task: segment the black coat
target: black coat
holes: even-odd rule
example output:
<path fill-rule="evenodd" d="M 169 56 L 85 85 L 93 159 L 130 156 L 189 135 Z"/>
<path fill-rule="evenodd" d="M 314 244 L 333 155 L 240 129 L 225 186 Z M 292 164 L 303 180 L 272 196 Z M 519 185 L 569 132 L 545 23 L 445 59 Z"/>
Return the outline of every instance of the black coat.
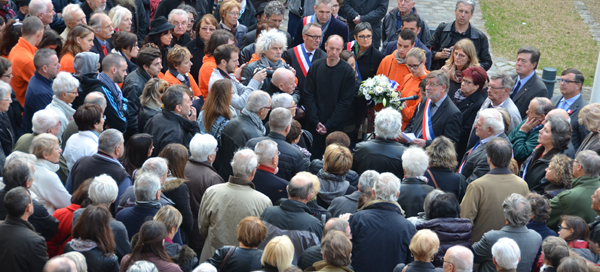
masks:
<path fill-rule="evenodd" d="M 375 139 L 358 143 L 354 149 L 352 169 L 356 171 L 358 175 L 360 175 L 367 170 L 374 170 L 380 173 L 386 172 L 390 172 L 400 178 L 404 177 L 404 172 L 402 166 L 402 155 L 406 148 L 401 144 L 395 141 L 375 138 Z"/>
<path fill-rule="evenodd" d="M 312 210 L 307 205 L 295 200 L 286 199 L 281 201 L 280 206 L 274 206 L 266 208 L 260 217 L 266 222 L 280 229 L 287 230 L 292 230 L 303 231 L 314 234 L 321 240 L 323 229 L 323 225 L 321 221 L 312 216 Z"/>
<path fill-rule="evenodd" d="M 138 132 L 141 132 L 145 131 L 145 126 L 152 117 L 161 111 L 160 109 L 153 109 L 142 105 L 139 111 L 139 114 L 137 122 L 138 126 Z"/>
<path fill-rule="evenodd" d="M 196 82 L 199 82 L 198 76 L 201 67 L 203 63 L 205 44 L 203 40 L 198 36 L 197 38 L 191 41 L 185 45 L 188 49 L 192 55 L 191 60 L 193 64 L 189 73 L 190 73 Z"/>
<path fill-rule="evenodd" d="M 244 47 L 240 50 L 239 57 L 239 64 L 241 65 L 245 63 L 248 63 L 252 57 L 252 56 L 255 52 L 255 42 Z M 285 55 L 285 51 L 282 56 L 282 59 Z M 287 61 L 286 59 L 286 63 L 290 63 Z M 295 75 L 298 76 L 298 75 L 299 74 Z"/>
<path fill-rule="evenodd" d="M 255 125 L 251 121 L 250 117 L 241 114 L 229 121 L 222 132 L 216 159 L 213 164 L 217 170 L 219 174 L 224 180 L 228 180 L 230 175 L 233 175 L 232 169 L 230 163 L 233 158 L 234 153 L 240 148 L 243 148 L 250 139 L 264 136 L 261 130 Z"/>
<path fill-rule="evenodd" d="M 456 151 L 459 156 L 458 161 L 461 161 L 462 157 L 466 150 L 470 134 L 477 115 L 485 99 L 482 93 L 476 91 L 458 104 L 457 107 L 462 114 L 462 126 L 459 141 L 456 147 Z"/>
<path fill-rule="evenodd" d="M 257 169 L 252 183 L 254 183 L 256 190 L 264 194 L 271 199 L 272 203 L 274 204 L 278 201 L 283 198 L 287 198 L 287 186 L 289 182 L 267 171 L 261 169 Z"/>
<path fill-rule="evenodd" d="M 333 35 L 337 35 L 342 37 L 344 44 L 350 41 L 349 36 L 349 30 L 347 24 L 338 19 L 331 15 L 330 19 L 329 24 L 326 30 L 323 34 L 321 42 L 320 49 L 325 50 L 325 44 L 329 36 Z M 293 45 L 294 46 L 304 43 L 302 35 L 302 31 L 304 26 L 303 21 L 303 17 L 298 25 L 298 28 L 295 35 Z M 314 21 L 318 23 L 317 19 Z"/>
<path fill-rule="evenodd" d="M 401 187 L 401 192 L 398 199 L 399 204 L 405 212 L 406 217 L 410 217 L 417 216 L 419 212 L 423 212 L 423 206 L 425 198 L 429 192 L 433 191 L 435 188 L 416 178 L 406 178 L 402 180 Z"/>
<path fill-rule="evenodd" d="M 13 128 L 8 113 L 0 113 L 0 147 L 3 152 L 2 157 L 2 166 L 4 166 L 5 157 L 11 153 L 16 142 L 18 140 L 14 133 Z M 0 169 L 0 173 L 4 172 Z"/>
<path fill-rule="evenodd" d="M 128 99 L 127 118 L 127 128 L 125 136 L 125 140 L 126 140 L 133 135 L 139 132 L 138 127 L 138 118 L 141 106 L 140 97 L 142 95 L 145 84 L 151 79 L 150 75 L 141 67 L 138 67 L 134 72 L 130 74 L 126 77 L 122 87 L 123 96 Z"/>
<path fill-rule="evenodd" d="M 590 239 L 595 243 L 600 243 L 600 217 L 596 217 L 594 221 L 593 222 L 589 224 L 590 232 Z"/>
<path fill-rule="evenodd" d="M 265 140 L 274 140 L 277 144 L 277 148 L 280 154 L 279 157 L 278 167 L 279 169 L 277 176 L 285 180 L 289 181 L 295 175 L 299 172 L 306 171 L 302 153 L 299 149 L 286 142 L 285 136 L 279 133 L 275 132 L 270 132 L 267 136 L 263 137 L 259 137 L 251 139 L 246 143 L 246 147 L 254 150 L 254 148 L 260 141 Z"/>
<path fill-rule="evenodd" d="M 178 143 L 184 145 L 188 150 L 190 141 L 195 134 L 200 132 L 199 127 L 197 122 L 190 121 L 173 112 L 167 111 L 163 109 L 162 112 L 159 112 L 148 121 L 144 128 L 144 132 L 152 135 L 154 142 L 154 148 L 152 156 L 157 156 L 164 147 L 171 143 Z"/>
<path fill-rule="evenodd" d="M 107 102 L 107 105 L 104 112 L 104 116 L 106 116 L 105 127 L 112 128 L 116 129 L 122 132 L 125 132 L 127 128 L 127 124 L 126 117 L 122 117 L 127 113 L 121 112 L 121 109 L 118 109 L 111 92 L 105 84 L 97 78 L 99 74 L 95 73 L 90 73 L 82 76 L 81 85 L 82 90 L 84 90 L 84 97 L 91 92 L 97 91 L 103 94 Z"/>
<path fill-rule="evenodd" d="M 34 213 L 28 218 L 28 222 L 34 227 L 35 231 L 41 235 L 47 241 L 51 240 L 57 233 L 59 224 L 58 220 L 48 213 L 45 207 L 37 201 L 38 200 L 33 199 Z M 7 212 L 4 205 L 4 198 L 7 191 L 4 190 L 0 190 L 0 219 L 7 217 Z"/>
<path fill-rule="evenodd" d="M 443 135 L 447 137 L 455 143 L 459 141 L 461 128 L 462 114 L 448 96 L 442 103 L 431 118 L 433 129 L 433 134 L 436 136 Z M 425 109 L 425 105 L 426 99 L 423 99 L 418 109 L 409 123 L 403 132 L 410 133 L 417 135 L 421 132 L 422 128 L 423 113 Z M 427 147 L 431 144 L 432 140 L 427 140 Z"/>
<path fill-rule="evenodd" d="M 544 191 L 544 187 L 548 184 L 541 184 L 542 179 L 545 177 L 545 170 L 549 165 L 550 161 L 554 155 L 564 153 L 563 151 L 560 151 L 554 148 L 548 152 L 543 156 L 542 155 L 544 151 L 544 147 L 540 146 L 534 150 L 530 156 L 521 164 L 521 168 L 519 172 L 519 177 L 523 178 L 527 183 L 530 190 L 542 194 Z"/>
<path fill-rule="evenodd" d="M 301 61 L 297 58 L 293 47 L 283 53 L 282 58 L 286 63 L 296 70 L 296 77 L 298 80 L 297 88 L 300 92 L 300 101 L 298 104 L 299 106 L 303 104 L 304 83 L 306 79 L 306 75 L 303 72 L 301 66 Z M 314 54 L 312 59 L 312 63 L 319 59 L 326 58 L 327 56 L 326 52 L 318 48 L 317 47 Z"/>
<path fill-rule="evenodd" d="M 575 150 L 578 150 L 580 146 L 583 142 L 586 137 L 590 132 L 586 130 L 584 124 L 579 124 L 578 119 L 578 115 L 581 109 L 589 103 L 585 100 L 582 94 L 568 109 L 572 112 L 569 114 L 571 119 L 572 133 L 571 141 Z M 562 95 L 553 96 L 551 100 L 554 106 L 557 107 L 563 97 Z"/>
<path fill-rule="evenodd" d="M 48 259 L 47 247 L 45 239 L 37 233 L 32 225 L 28 222 L 16 217 L 7 216 L 5 220 L 0 222 L 0 246 L 0 263 L 2 263 L 2 271 L 20 272 L 42 271 Z"/>
<path fill-rule="evenodd" d="M 90 50 L 90 52 L 93 52 L 99 54 L 100 56 L 99 61 L 101 65 L 102 61 L 106 55 L 103 50 L 99 41 L 97 37 L 95 37 L 93 41 L 94 43 Z M 112 41 L 112 39 L 108 39 L 107 41 L 106 39 L 106 49 L 108 54 L 110 54 L 113 48 Z"/>
<path fill-rule="evenodd" d="M 430 167 L 424 176 L 429 180 L 427 184 L 435 188 L 436 188 L 431 175 L 429 173 L 430 171 L 436 181 L 438 189 L 442 190 L 448 193 L 453 193 L 457 198 L 460 203 L 465 195 L 466 189 L 468 185 L 464 176 L 449 169 L 436 167 Z"/>
<path fill-rule="evenodd" d="M 132 20 L 131 33 L 137 34 L 138 44 L 142 45 L 145 38 L 148 33 L 149 27 L 149 23 L 146 16 L 146 10 L 142 1 L 143 0 L 135 0 L 131 1 L 121 0 L 114 0 L 115 4 L 123 6 L 129 9 L 132 14 Z M 134 2 L 135 5 L 131 5 L 131 2 Z"/>
<path fill-rule="evenodd" d="M 380 64 L 384 57 L 385 57 L 383 53 L 375 48 L 374 46 L 370 46 L 361 56 L 356 59 L 356 63 L 357 67 L 362 80 L 365 80 L 372 77 L 376 75 Z M 352 48 L 351 52 L 354 52 L 354 47 L 358 46 L 357 42 Z"/>
<path fill-rule="evenodd" d="M 440 268 L 443 264 L 441 259 L 449 248 L 456 245 L 464 246 L 470 249 L 471 247 L 472 229 L 473 225 L 471 220 L 463 218 L 438 218 L 420 223 L 416 226 L 417 230 L 426 229 L 434 231 L 437 235 L 440 241 L 440 245 L 437 253 L 434 258 L 433 264 Z"/>
<path fill-rule="evenodd" d="M 162 193 L 168 198 L 173 201 L 174 205 L 173 206 L 181 213 L 182 217 L 182 222 L 179 228 L 182 234 L 187 238 L 193 229 L 194 217 L 191 210 L 190 201 L 190 191 L 184 179 L 175 179 L 170 181 L 165 182 L 162 188 Z"/>
<path fill-rule="evenodd" d="M 469 37 L 474 44 L 479 62 L 481 67 L 488 71 L 491 68 L 492 64 L 492 59 L 489 50 L 489 45 L 487 36 L 482 32 L 471 25 L 469 27 L 471 32 Z M 455 21 L 448 23 L 441 23 L 437 28 L 434 33 L 426 44 L 431 51 L 433 57 L 436 53 L 441 51 L 445 48 L 449 48 L 455 44 L 451 44 L 452 39 L 451 38 L 452 29 Z M 431 68 L 432 70 L 436 70 L 445 65 L 446 59 L 441 59 L 439 60 L 433 60 Z"/>
<path fill-rule="evenodd" d="M 117 256 L 114 254 L 107 256 L 102 253 L 98 247 L 93 248 L 92 250 L 86 251 L 78 251 L 72 248 L 71 243 L 73 242 L 68 242 L 65 246 L 64 251 L 65 253 L 73 251 L 78 252 L 84 255 L 88 268 L 88 272 L 119 272 L 119 264 Z"/>
<path fill-rule="evenodd" d="M 343 214 L 348 213 L 356 213 L 359 198 L 362 193 L 360 191 L 356 191 L 350 194 L 338 197 L 333 200 L 327 210 L 332 214 L 333 217 L 338 217 Z"/>
<path fill-rule="evenodd" d="M 341 9 L 346 16 L 349 29 L 349 33 L 350 37 L 355 36 L 354 29 L 357 25 L 352 20 L 358 15 L 360 15 L 360 22 L 368 22 L 371 24 L 373 31 L 373 43 L 376 48 L 379 48 L 381 41 L 382 21 L 387 12 L 389 0 L 350 0 L 343 2 Z"/>
<path fill-rule="evenodd" d="M 218 270 L 224 272 L 248 272 L 262 269 L 261 260 L 263 251 L 259 249 L 250 249 L 228 246 L 224 246 L 224 247 L 217 249 L 212 257 L 205 261 L 218 269 L 223 264 L 223 268 Z M 231 255 L 227 259 L 227 261 L 224 265 L 223 263 L 227 255 Z M 228 254 L 230 250 L 232 254 Z"/>
<path fill-rule="evenodd" d="M 520 88 L 516 95 L 512 96 L 511 94 L 511 98 L 519 110 L 522 120 L 525 120 L 527 117 L 526 112 L 528 109 L 531 100 L 535 97 L 548 97 L 548 92 L 545 84 L 534 70 L 534 75 L 522 86 Z M 516 82 L 512 89 L 517 85 L 516 80 L 518 80 L 518 76 L 516 75 L 511 78 Z"/>

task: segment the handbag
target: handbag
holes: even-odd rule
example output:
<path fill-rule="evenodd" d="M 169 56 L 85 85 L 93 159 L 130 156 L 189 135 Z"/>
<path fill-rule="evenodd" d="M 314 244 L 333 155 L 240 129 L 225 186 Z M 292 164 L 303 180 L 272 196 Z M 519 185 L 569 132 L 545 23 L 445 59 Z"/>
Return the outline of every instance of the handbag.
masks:
<path fill-rule="evenodd" d="M 434 176 L 428 168 L 427 171 L 429 174 L 434 184 L 436 189 L 439 189 L 439 187 L 436 181 Z"/>
<path fill-rule="evenodd" d="M 230 257 L 233 253 L 237 247 L 230 247 L 230 248 L 227 253 L 225 257 L 222 261 L 220 265 L 219 266 L 218 271 L 222 271 L 222 270 Z"/>

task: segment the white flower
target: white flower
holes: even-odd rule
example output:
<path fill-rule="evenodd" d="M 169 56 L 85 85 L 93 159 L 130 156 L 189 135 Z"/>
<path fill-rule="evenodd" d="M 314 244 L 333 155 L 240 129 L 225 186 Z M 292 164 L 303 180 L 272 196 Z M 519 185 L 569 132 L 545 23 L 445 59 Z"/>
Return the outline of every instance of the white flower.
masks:
<path fill-rule="evenodd" d="M 367 100 L 371 100 L 372 97 L 368 94 L 365 94 L 365 99 Z"/>
<path fill-rule="evenodd" d="M 395 98 L 399 95 L 398 94 L 396 91 L 392 91 L 391 93 L 391 97 L 394 98 Z"/>
<path fill-rule="evenodd" d="M 375 87 L 375 93 L 379 95 L 383 93 L 384 89 L 384 88 L 380 86 L 376 86 L 378 87 Z"/>

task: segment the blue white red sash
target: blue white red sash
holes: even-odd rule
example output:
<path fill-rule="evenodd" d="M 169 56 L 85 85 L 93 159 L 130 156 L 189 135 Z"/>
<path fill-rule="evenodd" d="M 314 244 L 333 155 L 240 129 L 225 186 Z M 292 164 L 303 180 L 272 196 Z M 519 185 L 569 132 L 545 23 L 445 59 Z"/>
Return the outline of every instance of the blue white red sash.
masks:
<path fill-rule="evenodd" d="M 354 40 L 352 41 L 347 43 L 347 49 L 345 49 L 352 52 L 352 47 L 355 45 L 356 41 Z"/>
<path fill-rule="evenodd" d="M 458 170 L 459 171 L 457 172 L 462 174 L 462 172 L 464 165 L 466 162 L 468 157 L 471 153 L 474 150 L 480 145 L 481 141 L 482 140 L 479 140 L 468 153 L 463 159 L 463 161 Z"/>
<path fill-rule="evenodd" d="M 431 103 L 431 99 L 428 98 L 425 105 L 424 110 L 422 124 L 422 136 L 424 140 L 432 140 L 436 137 L 433 133 L 431 118 L 431 113 L 430 109 Z"/>
<path fill-rule="evenodd" d="M 303 25 L 304 27 L 307 24 L 315 21 L 314 19 L 314 15 L 310 16 L 306 16 L 302 19 Z"/>
<path fill-rule="evenodd" d="M 306 77 L 308 72 L 311 65 L 311 62 L 309 57 L 304 46 L 304 44 L 297 45 L 299 46 L 294 47 L 294 52 L 297 59 L 299 63 L 301 69 L 305 77 Z"/>

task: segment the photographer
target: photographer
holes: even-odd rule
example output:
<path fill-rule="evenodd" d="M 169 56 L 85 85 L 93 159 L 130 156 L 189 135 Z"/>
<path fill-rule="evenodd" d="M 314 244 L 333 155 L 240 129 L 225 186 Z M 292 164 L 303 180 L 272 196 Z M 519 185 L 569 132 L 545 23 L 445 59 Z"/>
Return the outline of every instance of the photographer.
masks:
<path fill-rule="evenodd" d="M 250 82 L 255 72 L 266 69 L 267 73 L 267 77 L 263 83 L 261 89 L 266 91 L 271 82 L 274 71 L 279 68 L 284 68 L 289 69 L 295 74 L 296 71 L 283 61 L 281 57 L 286 48 L 287 41 L 285 35 L 275 29 L 263 33 L 258 38 L 256 42 L 256 55 L 261 58 L 257 61 L 250 63 L 243 68 L 243 84 L 246 85 Z"/>

